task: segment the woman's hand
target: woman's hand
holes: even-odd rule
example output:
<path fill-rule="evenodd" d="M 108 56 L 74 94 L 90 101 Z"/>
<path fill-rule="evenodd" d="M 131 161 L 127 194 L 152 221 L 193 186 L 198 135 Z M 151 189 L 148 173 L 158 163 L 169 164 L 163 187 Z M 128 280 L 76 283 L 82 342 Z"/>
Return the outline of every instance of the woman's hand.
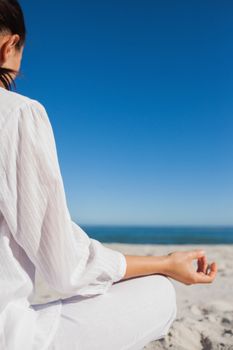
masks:
<path fill-rule="evenodd" d="M 191 251 L 176 251 L 171 253 L 167 255 L 167 262 L 164 269 L 164 274 L 174 279 L 187 285 L 195 284 L 200 283 L 211 283 L 215 279 L 217 272 L 217 266 L 215 262 L 213 262 L 209 265 L 208 265 L 204 250 L 193 250 Z M 193 260 L 197 260 L 197 266 L 196 269 L 193 265 Z"/>
<path fill-rule="evenodd" d="M 127 266 L 125 275 L 122 279 L 153 274 L 163 274 L 187 285 L 201 283 L 211 283 L 215 278 L 217 271 L 217 266 L 215 262 L 208 265 L 204 250 L 179 251 L 171 252 L 170 254 L 161 256 L 149 256 L 129 255 L 125 255 Z M 193 260 L 197 260 L 197 265 L 196 270 L 193 264 Z"/>

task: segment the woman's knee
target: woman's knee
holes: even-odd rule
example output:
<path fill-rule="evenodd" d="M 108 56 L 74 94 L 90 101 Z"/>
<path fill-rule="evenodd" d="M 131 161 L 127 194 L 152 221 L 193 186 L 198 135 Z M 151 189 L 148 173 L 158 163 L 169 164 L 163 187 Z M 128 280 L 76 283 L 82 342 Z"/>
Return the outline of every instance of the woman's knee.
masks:
<path fill-rule="evenodd" d="M 162 320 L 166 323 L 166 321 L 174 320 L 176 317 L 177 311 L 176 292 L 173 284 L 171 280 L 167 277 L 163 275 L 151 275 L 151 283 L 154 293 L 154 305 L 155 307 L 162 316 Z"/>
<path fill-rule="evenodd" d="M 172 324 L 176 317 L 177 312 L 176 295 L 175 289 L 173 284 L 171 280 L 163 275 L 159 275 L 155 274 L 144 277 L 144 281 L 143 285 L 146 290 L 145 296 L 147 299 L 144 310 L 144 318 L 141 322 L 141 334 L 139 338 L 134 343 L 134 347 L 129 347 L 126 349 L 142 349 L 146 345 L 151 342 L 159 339 L 165 336 L 168 332 Z M 150 306 L 149 310 L 148 314 L 148 306 Z"/>

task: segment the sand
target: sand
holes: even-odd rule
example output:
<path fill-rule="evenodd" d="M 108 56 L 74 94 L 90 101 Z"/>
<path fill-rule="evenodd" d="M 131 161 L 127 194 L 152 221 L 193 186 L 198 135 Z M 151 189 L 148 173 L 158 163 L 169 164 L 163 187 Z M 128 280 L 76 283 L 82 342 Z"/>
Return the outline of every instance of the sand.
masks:
<path fill-rule="evenodd" d="M 188 286 L 176 281 L 172 280 L 174 284 L 177 294 L 177 301 L 178 311 L 177 318 L 174 322 L 165 338 L 150 343 L 143 349 L 147 350 L 158 349 L 181 350 L 210 350 L 229 349 L 233 350 L 233 245 L 194 245 L 190 246 L 186 245 L 150 245 L 107 243 L 103 243 L 108 247 L 118 250 L 125 254 L 132 255 L 157 255 L 166 254 L 172 251 L 204 248 L 207 254 L 208 262 L 216 261 L 218 265 L 218 273 L 215 281 L 211 284 L 194 285 Z"/>

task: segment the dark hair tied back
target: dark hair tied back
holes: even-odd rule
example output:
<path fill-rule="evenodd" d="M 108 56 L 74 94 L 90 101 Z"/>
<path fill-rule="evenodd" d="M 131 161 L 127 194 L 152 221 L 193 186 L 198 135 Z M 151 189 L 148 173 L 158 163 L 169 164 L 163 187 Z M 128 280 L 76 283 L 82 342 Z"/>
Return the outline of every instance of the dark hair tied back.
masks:
<path fill-rule="evenodd" d="M 16 45 L 16 49 L 19 50 L 21 49 L 25 42 L 26 36 L 26 31 L 23 12 L 19 3 L 17 0 L 0 0 L 0 34 L 6 33 L 17 34 L 20 36 L 20 39 Z M 11 84 L 13 83 L 15 88 L 15 84 L 10 74 L 10 73 L 14 73 L 16 76 L 20 73 L 9 68 L 0 67 L 0 80 L 3 84 L 7 90 L 11 90 Z"/>

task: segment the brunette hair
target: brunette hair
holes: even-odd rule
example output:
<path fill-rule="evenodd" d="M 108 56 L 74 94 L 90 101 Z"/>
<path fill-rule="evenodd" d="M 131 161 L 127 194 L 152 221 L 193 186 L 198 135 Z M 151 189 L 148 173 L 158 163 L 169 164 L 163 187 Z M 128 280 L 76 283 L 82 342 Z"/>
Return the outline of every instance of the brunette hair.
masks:
<path fill-rule="evenodd" d="M 26 37 L 26 31 L 24 17 L 22 9 L 18 1 L 16 0 L 0 0 L 0 34 L 10 33 L 11 34 L 19 34 L 20 38 L 15 47 L 19 51 L 25 43 Z M 16 87 L 14 80 L 9 73 L 13 73 L 19 76 L 20 72 L 13 70 L 14 69 L 0 67 L 0 80 L 8 91 L 12 89 L 12 82 L 14 85 Z"/>

